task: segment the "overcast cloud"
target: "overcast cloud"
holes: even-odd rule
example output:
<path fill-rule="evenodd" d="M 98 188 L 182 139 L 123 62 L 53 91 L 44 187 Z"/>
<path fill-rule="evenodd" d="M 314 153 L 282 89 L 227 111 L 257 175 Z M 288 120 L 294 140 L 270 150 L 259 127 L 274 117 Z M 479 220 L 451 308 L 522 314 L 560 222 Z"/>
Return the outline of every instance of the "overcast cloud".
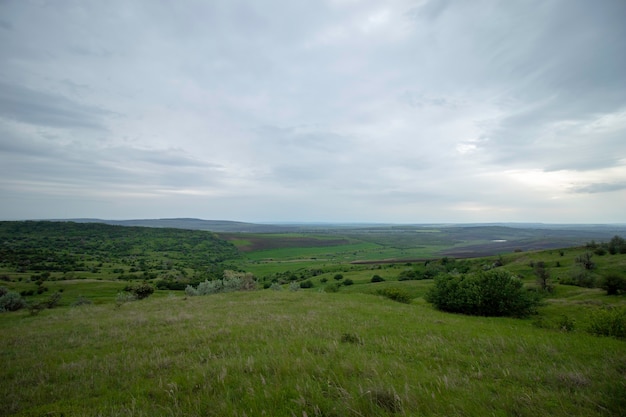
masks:
<path fill-rule="evenodd" d="M 0 4 L 0 219 L 95 217 L 111 219 L 177 217 L 255 221 L 366 221 L 408 223 L 516 221 L 601 223 L 626 222 L 626 7 L 624 0 L 404 1 L 317 0 L 313 1 L 85 1 L 8 0 Z"/>

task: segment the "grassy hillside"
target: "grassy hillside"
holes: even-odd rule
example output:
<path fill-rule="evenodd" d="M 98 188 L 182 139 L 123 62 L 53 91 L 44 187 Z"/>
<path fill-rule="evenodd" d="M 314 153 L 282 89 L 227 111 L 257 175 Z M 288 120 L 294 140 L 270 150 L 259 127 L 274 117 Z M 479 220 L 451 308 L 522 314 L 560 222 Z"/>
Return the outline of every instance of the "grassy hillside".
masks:
<path fill-rule="evenodd" d="M 600 283 L 607 275 L 625 276 L 626 254 L 610 254 L 598 246 L 517 252 L 475 259 L 442 258 L 425 261 L 357 264 L 353 260 L 391 248 L 380 243 L 329 235 L 232 235 L 230 243 L 209 232 L 90 225 L 0 222 L 2 286 L 20 292 L 38 290 L 25 297 L 29 303 L 40 303 L 55 294 L 63 294 L 58 307 L 31 315 L 27 309 L 0 314 L 0 416 L 415 416 L 626 416 L 626 340 L 590 334 L 599 317 L 626 311 L 626 294 L 607 296 L 605 290 L 570 285 L 584 273 L 584 282 Z M 437 273 L 459 273 L 504 268 L 521 277 L 528 289 L 535 288 L 538 263 L 546 270 L 555 291 L 546 294 L 537 314 L 525 319 L 473 317 L 439 312 L 423 299 Z M 120 303 L 118 293 L 135 278 L 156 284 L 166 279 L 181 280 L 227 267 L 255 272 L 260 290 L 189 297 L 183 291 L 159 290 L 146 300 Z M 399 303 L 380 295 L 384 291 L 404 294 L 410 303 Z M 578 260 L 589 252 L 594 267 L 586 271 Z M 92 304 L 72 306 L 79 299 L 88 299 Z M 240 254 L 233 245 L 253 247 Z"/>
<path fill-rule="evenodd" d="M 48 310 L 33 318 L 22 312 L 0 315 L 0 351 L 3 357 L 0 385 L 1 416 L 264 416 L 389 416 L 393 415 L 452 416 L 516 415 L 521 416 L 622 416 L 626 411 L 626 347 L 623 341 L 538 328 L 530 320 L 472 317 L 440 313 L 418 299 L 411 306 L 368 294 L 276 291 L 272 290 L 188 298 L 177 296 L 128 303 L 117 309 L 112 305 L 88 306 Z"/>
<path fill-rule="evenodd" d="M 83 280 L 114 280 L 119 281 L 146 280 L 161 280 L 169 282 L 186 283 L 198 282 L 221 274 L 228 262 L 239 258 L 240 254 L 235 246 L 210 232 L 189 230 L 115 226 L 100 224 L 82 224 L 70 222 L 0 222 L 0 275 L 10 287 L 14 285 L 21 290 L 40 290 L 49 286 L 25 285 L 31 283 Z"/>

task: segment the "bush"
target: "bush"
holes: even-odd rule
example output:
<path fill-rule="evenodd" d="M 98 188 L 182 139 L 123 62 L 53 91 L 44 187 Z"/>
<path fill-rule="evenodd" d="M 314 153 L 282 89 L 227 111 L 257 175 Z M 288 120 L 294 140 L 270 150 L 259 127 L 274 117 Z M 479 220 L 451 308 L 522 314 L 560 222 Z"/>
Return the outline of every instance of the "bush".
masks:
<path fill-rule="evenodd" d="M 281 285 L 276 282 L 275 282 L 271 284 L 270 289 L 276 291 L 282 291 L 283 289 L 283 287 Z"/>
<path fill-rule="evenodd" d="M 349 286 L 354 284 L 354 281 L 351 279 L 345 279 L 342 284 L 345 286 Z"/>
<path fill-rule="evenodd" d="M 176 291 L 185 290 L 185 289 L 188 284 L 183 282 L 164 280 L 162 279 L 156 282 L 156 288 L 160 290 L 171 290 Z"/>
<path fill-rule="evenodd" d="M 372 283 L 383 282 L 386 280 L 377 274 L 372 276 L 371 281 Z"/>
<path fill-rule="evenodd" d="M 299 290 L 300 289 L 300 285 L 296 282 L 291 282 L 289 285 L 289 290 L 294 292 Z"/>
<path fill-rule="evenodd" d="M 47 300 L 37 303 L 33 303 L 27 306 L 31 315 L 38 315 L 42 310 L 47 309 L 51 309 L 57 306 L 61 299 L 62 295 L 59 291 L 50 296 Z"/>
<path fill-rule="evenodd" d="M 196 296 L 200 295 L 198 290 L 192 286 L 191 285 L 187 285 L 187 286 L 185 289 L 185 294 L 188 296 Z"/>
<path fill-rule="evenodd" d="M 561 315 L 557 322 L 558 329 L 561 331 L 568 332 L 575 330 L 575 320 L 571 318 L 566 315 Z"/>
<path fill-rule="evenodd" d="M 333 283 L 335 284 L 331 284 L 324 287 L 324 292 L 335 293 L 339 291 L 339 284 L 337 283 Z"/>
<path fill-rule="evenodd" d="M 377 291 L 377 295 L 378 294 L 395 301 L 408 304 L 411 303 L 412 298 L 409 293 L 403 290 L 390 288 Z"/>
<path fill-rule="evenodd" d="M 594 288 L 596 283 L 593 275 L 586 270 L 581 268 L 579 268 L 572 271 L 571 272 L 568 277 L 563 277 L 560 279 L 560 283 L 566 285 L 571 285 L 588 288 Z"/>
<path fill-rule="evenodd" d="M 185 288 L 186 295 L 191 296 L 202 295 L 206 295 L 218 293 L 249 290 L 253 290 L 257 288 L 257 281 L 253 274 L 227 270 L 223 272 L 223 279 L 207 280 L 198 284 L 197 289 L 190 285 Z"/>
<path fill-rule="evenodd" d="M 129 286 L 125 287 L 124 291 L 131 293 L 136 299 L 143 299 L 148 297 L 154 293 L 154 287 L 146 282 L 141 282 L 143 283 L 136 284 Z"/>
<path fill-rule="evenodd" d="M 620 338 L 626 338 L 626 308 L 609 308 L 605 309 L 600 309 L 592 312 L 590 319 L 590 325 L 588 329 L 589 332 L 596 335 L 609 336 Z"/>
<path fill-rule="evenodd" d="M 593 256 L 591 252 L 584 252 L 586 253 L 580 255 L 575 258 L 575 262 L 585 269 L 586 270 L 591 270 L 595 268 L 595 263 L 591 260 Z"/>
<path fill-rule="evenodd" d="M 0 296 L 0 312 L 11 311 L 16 311 L 21 309 L 27 306 L 26 301 L 16 292 L 8 291 L 3 294 L 5 295 Z"/>
<path fill-rule="evenodd" d="M 92 300 L 89 299 L 80 295 L 79 295 L 75 302 L 70 305 L 73 307 L 77 307 L 85 305 L 91 305 L 93 304 Z"/>
<path fill-rule="evenodd" d="M 626 279 L 616 274 L 609 274 L 602 279 L 600 283 L 600 288 L 601 288 L 607 291 L 607 295 L 617 295 L 623 292 L 626 292 Z"/>
<path fill-rule="evenodd" d="M 335 280 L 341 280 L 343 279 L 343 275 L 341 274 L 336 274 L 334 277 Z"/>
<path fill-rule="evenodd" d="M 526 316 L 534 312 L 539 303 L 539 299 L 537 295 L 525 290 L 521 281 L 506 270 L 498 269 L 494 269 L 487 271 L 483 271 L 473 274 L 440 274 L 435 278 L 434 285 L 427 293 L 426 299 L 438 309 L 443 311 L 485 316 L 512 316 L 521 317 Z"/>
<path fill-rule="evenodd" d="M 116 307 L 118 308 L 120 307 L 127 302 L 135 301 L 137 299 L 135 295 L 129 292 L 124 291 L 117 293 L 115 303 L 116 301 Z"/>
<path fill-rule="evenodd" d="M 400 281 L 415 280 L 419 279 L 418 277 L 418 273 L 415 271 L 410 269 L 406 269 L 406 270 L 401 271 L 398 276 L 398 280 Z"/>
<path fill-rule="evenodd" d="M 616 235 L 610 241 L 607 245 L 609 253 L 613 255 L 615 254 L 622 253 L 622 254 L 626 253 L 626 240 Z"/>
<path fill-rule="evenodd" d="M 309 288 L 313 288 L 314 286 L 313 282 L 309 280 L 304 281 L 300 282 L 300 288 L 305 289 Z"/>

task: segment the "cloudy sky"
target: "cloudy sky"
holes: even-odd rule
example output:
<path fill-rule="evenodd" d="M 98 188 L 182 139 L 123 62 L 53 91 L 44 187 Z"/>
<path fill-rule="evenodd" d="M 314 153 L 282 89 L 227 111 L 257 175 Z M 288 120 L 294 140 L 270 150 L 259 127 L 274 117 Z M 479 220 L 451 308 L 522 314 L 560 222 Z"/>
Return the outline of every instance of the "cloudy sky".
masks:
<path fill-rule="evenodd" d="M 91 217 L 112 219 L 186 217 L 248 221 L 310 221 L 419 223 L 513 221 L 518 222 L 597 223 L 626 222 L 626 2 L 622 0 L 526 0 L 512 1 L 380 0 L 250 1 L 224 0 L 172 1 L 1 0 L 0 5 L 0 220 Z"/>

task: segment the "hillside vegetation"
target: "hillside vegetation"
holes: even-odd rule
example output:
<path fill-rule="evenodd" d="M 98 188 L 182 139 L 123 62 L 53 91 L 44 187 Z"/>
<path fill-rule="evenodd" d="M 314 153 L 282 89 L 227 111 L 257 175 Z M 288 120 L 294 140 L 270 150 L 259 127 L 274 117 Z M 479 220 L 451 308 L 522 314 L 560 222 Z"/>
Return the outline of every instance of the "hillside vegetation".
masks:
<path fill-rule="evenodd" d="M 0 352 L 3 366 L 0 371 L 0 416 L 446 416 L 626 416 L 626 273 L 626 249 L 622 252 L 619 238 L 574 247 L 537 251 L 520 251 L 473 259 L 437 258 L 408 262 L 353 263 L 359 253 L 383 247 L 348 236 L 306 235 L 255 235 L 259 242 L 274 239 L 275 244 L 240 253 L 235 246 L 250 245 L 250 235 L 228 236 L 229 242 L 210 232 L 65 223 L 0 222 L 2 298 L 9 293 L 25 302 L 23 308 L 0 314 Z M 538 302 L 520 318 L 471 316 L 440 311 L 428 302 L 437 281 L 448 279 L 464 291 L 451 294 L 464 303 L 485 300 L 481 282 L 499 282 L 506 276 L 508 295 L 533 296 Z M 616 292 L 608 296 L 607 278 L 617 282 Z"/>

